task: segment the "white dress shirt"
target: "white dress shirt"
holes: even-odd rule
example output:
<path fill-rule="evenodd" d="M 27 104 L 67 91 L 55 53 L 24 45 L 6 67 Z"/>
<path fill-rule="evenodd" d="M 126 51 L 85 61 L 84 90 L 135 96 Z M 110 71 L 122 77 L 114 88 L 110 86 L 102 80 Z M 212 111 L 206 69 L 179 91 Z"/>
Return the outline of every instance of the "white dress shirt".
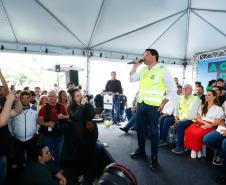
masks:
<path fill-rule="evenodd" d="M 197 99 L 196 97 L 192 103 L 191 103 L 190 107 L 190 111 L 187 116 L 184 116 L 186 117 L 182 119 L 192 120 L 195 116 L 196 118 L 196 116 L 201 105 L 201 101 L 197 96 Z M 181 100 L 179 100 L 177 105 L 175 109 L 174 116 L 179 117 L 180 101 Z M 190 98 L 190 96 L 188 97 L 186 98 L 188 99 Z M 183 98 L 185 98 L 184 96 L 183 94 Z M 190 95 L 192 96 L 194 95 Z"/>
<path fill-rule="evenodd" d="M 177 95 L 174 99 L 170 100 L 165 104 L 163 109 L 162 112 L 163 113 L 165 113 L 169 115 L 173 115 L 175 110 L 175 107 L 177 103 L 179 100 L 179 96 Z"/>

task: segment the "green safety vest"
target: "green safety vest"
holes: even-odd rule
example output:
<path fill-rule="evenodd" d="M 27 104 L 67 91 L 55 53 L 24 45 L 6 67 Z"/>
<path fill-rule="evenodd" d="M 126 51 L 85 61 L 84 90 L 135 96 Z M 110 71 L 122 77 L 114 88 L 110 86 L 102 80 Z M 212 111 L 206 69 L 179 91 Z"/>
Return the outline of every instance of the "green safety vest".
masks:
<path fill-rule="evenodd" d="M 185 118 L 191 110 L 192 103 L 198 98 L 199 100 L 199 97 L 192 95 L 186 100 L 184 96 L 181 96 L 180 98 L 179 113 L 179 118 L 178 116 L 179 120 L 180 120 Z M 195 119 L 195 115 L 193 119 L 192 117 L 193 122 Z"/>
<path fill-rule="evenodd" d="M 142 103 L 143 102 L 146 104 L 154 106 L 159 106 L 161 103 L 164 97 L 164 93 L 166 92 L 166 88 L 165 84 L 163 80 L 163 73 L 165 72 L 166 68 L 163 66 L 160 65 L 158 66 L 150 72 L 148 69 L 149 68 L 143 68 L 140 73 L 141 75 L 140 77 L 139 92 L 137 100 L 138 103 Z"/>

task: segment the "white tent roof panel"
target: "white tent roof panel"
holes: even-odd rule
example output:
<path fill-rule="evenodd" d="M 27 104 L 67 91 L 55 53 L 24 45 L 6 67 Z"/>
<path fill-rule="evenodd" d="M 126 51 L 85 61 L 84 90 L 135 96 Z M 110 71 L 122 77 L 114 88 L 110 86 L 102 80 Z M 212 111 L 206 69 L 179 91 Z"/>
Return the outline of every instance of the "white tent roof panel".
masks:
<path fill-rule="evenodd" d="M 226 1 L 224 0 L 213 0 L 215 1 L 211 0 L 191 0 L 191 7 L 194 8 L 210 9 L 220 10 L 224 9 L 225 11 L 226 7 Z"/>
<path fill-rule="evenodd" d="M 207 23 L 203 21 L 203 20 L 193 13 L 192 13 L 190 17 L 190 33 L 193 33 L 189 36 L 188 47 L 188 52 L 189 50 L 188 56 L 190 56 L 197 51 L 202 52 L 208 51 L 214 48 L 219 48 L 226 45 L 226 37 L 225 37 Z"/>
<path fill-rule="evenodd" d="M 183 14 L 183 15 L 173 26 L 169 28 L 155 44 L 150 47 L 156 48 L 163 57 L 179 58 L 181 59 L 185 58 L 186 48 L 186 30 L 187 18 L 187 14 Z"/>
<path fill-rule="evenodd" d="M 1 2 L 0 0 L 0 38 L 4 38 L 4 41 L 15 42 L 15 38 L 11 29 L 9 22 L 8 22 L 6 14 Z"/>
<path fill-rule="evenodd" d="M 103 12 L 96 31 L 94 37 L 93 41 L 92 46 L 105 41 L 112 38 L 144 26 L 145 25 L 149 24 L 164 18 L 175 13 L 186 9 L 186 5 L 187 5 L 186 1 L 177 0 L 165 1 L 161 3 L 157 0 L 147 1 L 149 0 L 122 0 L 124 1 L 118 0 L 109 0 L 105 2 Z M 177 6 L 174 5 L 177 4 Z"/>
<path fill-rule="evenodd" d="M 96 19 L 98 15 L 101 4 L 102 1 L 98 0 L 67 0 L 67 2 L 60 0 L 40 0 L 41 3 L 47 8 L 60 20 L 87 46 L 89 42 Z"/>
<path fill-rule="evenodd" d="M 225 37 L 226 39 L 226 1 L 224 0 L 157 0 L 59 0 L 0 0 L 0 44 L 7 44 L 22 45 L 26 44 L 35 45 L 40 45 L 43 47 L 56 46 L 60 48 L 58 51 L 63 51 L 67 48 L 73 49 L 76 48 L 78 53 L 83 53 L 84 49 L 90 50 L 101 49 L 107 51 L 116 51 L 134 54 L 142 54 L 145 48 L 149 46 L 158 48 L 160 56 L 176 58 L 190 59 L 197 53 L 213 50 L 226 47 Z M 169 27 L 177 17 L 184 13 L 186 14 L 177 22 Z M 67 53 L 74 53 L 70 51 Z"/>
<path fill-rule="evenodd" d="M 178 15 L 176 15 L 166 20 L 159 22 L 148 27 L 132 33 L 122 37 L 98 46 L 94 48 L 101 49 L 106 49 L 121 52 L 119 51 L 128 53 L 130 52 L 135 53 L 143 53 L 145 49 L 149 47 L 152 43 L 154 43 L 157 38 L 172 24 L 182 15 L 182 13 Z"/>
<path fill-rule="evenodd" d="M 212 12 L 200 11 L 196 11 L 200 16 L 206 20 L 211 24 L 217 28 L 226 35 L 226 24 L 222 23 L 225 21 L 226 21 L 226 13 L 218 12 Z"/>
<path fill-rule="evenodd" d="M 26 0 L 14 1 L 16 0 L 8 0 L 4 2 L 5 7 L 8 11 L 7 12 L 18 41 L 24 43 L 31 43 L 47 45 L 59 45 L 67 47 L 82 47 L 82 45 L 66 30 L 49 14 L 34 1 Z"/>

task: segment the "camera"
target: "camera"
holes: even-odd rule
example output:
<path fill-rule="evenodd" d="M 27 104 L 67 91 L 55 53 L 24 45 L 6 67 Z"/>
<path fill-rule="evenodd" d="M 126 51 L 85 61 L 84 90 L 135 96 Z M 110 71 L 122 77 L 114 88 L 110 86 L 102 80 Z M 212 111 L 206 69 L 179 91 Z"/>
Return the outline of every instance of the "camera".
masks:
<path fill-rule="evenodd" d="M 96 184 L 94 185 L 116 185 L 114 184 L 121 185 L 137 185 L 137 181 L 135 175 L 128 169 L 123 166 L 116 163 L 112 163 L 106 167 L 103 174 L 102 175 L 98 180 Z"/>

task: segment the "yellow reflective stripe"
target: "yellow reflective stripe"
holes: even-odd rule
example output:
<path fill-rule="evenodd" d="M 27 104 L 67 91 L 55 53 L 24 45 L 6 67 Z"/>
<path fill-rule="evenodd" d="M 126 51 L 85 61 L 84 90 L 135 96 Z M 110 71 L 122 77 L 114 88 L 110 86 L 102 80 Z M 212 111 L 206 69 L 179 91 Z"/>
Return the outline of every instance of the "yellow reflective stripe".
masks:
<path fill-rule="evenodd" d="M 148 97 L 150 98 L 151 97 L 162 99 L 164 97 L 160 95 L 154 95 L 154 94 L 151 96 L 149 96 L 145 94 L 137 96 L 141 98 Z"/>
<path fill-rule="evenodd" d="M 162 102 L 161 96 L 160 98 L 156 97 L 138 97 L 137 101 L 139 102 L 144 101 L 151 101 L 158 102 Z"/>
<path fill-rule="evenodd" d="M 165 93 L 160 91 L 154 90 L 144 90 L 139 92 L 144 93 L 150 95 L 156 95 L 163 96 L 164 94 Z"/>
<path fill-rule="evenodd" d="M 144 97 L 143 100 L 146 101 L 160 102 L 162 102 L 162 99 L 150 97 Z"/>

